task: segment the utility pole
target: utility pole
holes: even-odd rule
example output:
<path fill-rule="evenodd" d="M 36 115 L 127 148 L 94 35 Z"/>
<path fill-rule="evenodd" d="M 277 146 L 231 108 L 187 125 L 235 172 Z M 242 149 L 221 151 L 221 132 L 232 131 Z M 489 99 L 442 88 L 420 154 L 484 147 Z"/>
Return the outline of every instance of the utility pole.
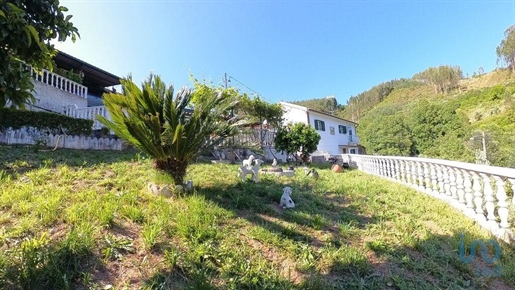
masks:
<path fill-rule="evenodd" d="M 484 131 L 482 131 L 482 142 L 483 152 L 484 160 L 487 166 L 488 164 L 489 166 L 489 163 L 487 157 L 487 152 L 486 148 L 485 135 Z"/>

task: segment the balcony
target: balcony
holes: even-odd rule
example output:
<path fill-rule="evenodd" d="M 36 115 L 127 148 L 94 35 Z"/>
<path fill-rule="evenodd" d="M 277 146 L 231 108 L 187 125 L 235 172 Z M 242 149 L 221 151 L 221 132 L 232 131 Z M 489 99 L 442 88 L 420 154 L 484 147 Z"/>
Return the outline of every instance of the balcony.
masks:
<path fill-rule="evenodd" d="M 58 89 L 83 98 L 87 98 L 88 91 L 87 87 L 70 80 L 60 75 L 56 74 L 44 69 L 43 68 L 39 74 L 35 69 L 31 68 L 32 72 L 32 76 L 34 80 L 38 81 Z"/>

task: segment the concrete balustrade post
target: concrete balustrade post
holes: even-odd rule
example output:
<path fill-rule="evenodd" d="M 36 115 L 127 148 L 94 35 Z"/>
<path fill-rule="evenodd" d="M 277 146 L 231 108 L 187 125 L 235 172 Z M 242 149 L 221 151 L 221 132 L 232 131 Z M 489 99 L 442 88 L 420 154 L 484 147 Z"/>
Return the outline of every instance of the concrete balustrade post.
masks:
<path fill-rule="evenodd" d="M 448 167 L 449 183 L 449 193 L 451 198 L 451 202 L 458 202 L 457 190 L 456 177 L 456 173 L 452 167 Z"/>
<path fill-rule="evenodd" d="M 438 196 L 439 191 L 438 188 L 438 183 L 437 166 L 434 164 L 430 164 L 431 183 L 432 186 L 431 191 L 433 196 Z"/>
<path fill-rule="evenodd" d="M 504 180 L 500 177 L 499 176 L 495 176 L 494 178 L 496 183 L 496 189 L 497 187 L 496 196 L 498 201 L 497 206 L 498 204 L 498 216 L 499 214 L 500 221 L 499 225 L 501 229 L 505 230 L 510 228 L 510 226 L 508 220 L 509 214 L 507 196 L 505 189 L 505 184 Z"/>
<path fill-rule="evenodd" d="M 474 195 L 474 201 L 476 217 L 477 220 L 483 222 L 481 223 L 486 222 L 486 217 L 484 216 L 483 205 L 483 196 L 482 187 L 479 174 L 475 173 L 472 173 L 473 179 L 473 185 L 472 187 Z"/>
<path fill-rule="evenodd" d="M 498 229 L 498 225 L 496 221 L 496 218 L 494 213 L 495 207 L 494 201 L 495 201 L 493 194 L 493 190 L 491 184 L 491 179 L 489 175 L 485 174 L 481 174 L 482 179 L 483 183 L 483 189 L 485 206 L 487 214 L 487 220 L 489 225 L 491 229 Z"/>
<path fill-rule="evenodd" d="M 423 164 L 420 162 L 416 162 L 417 164 L 418 189 L 421 191 L 425 191 L 424 181 L 425 183 L 425 181 L 423 169 Z"/>

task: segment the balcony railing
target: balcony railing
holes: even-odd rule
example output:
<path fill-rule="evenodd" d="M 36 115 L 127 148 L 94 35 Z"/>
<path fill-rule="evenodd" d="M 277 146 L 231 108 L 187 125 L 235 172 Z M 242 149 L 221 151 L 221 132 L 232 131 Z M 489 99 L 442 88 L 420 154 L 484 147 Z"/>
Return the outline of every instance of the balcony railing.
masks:
<path fill-rule="evenodd" d="M 355 145 L 359 144 L 359 137 L 355 135 L 349 135 L 349 145 L 353 144 L 357 144 Z"/>
<path fill-rule="evenodd" d="M 96 119 L 96 115 L 100 115 L 105 117 L 109 120 L 111 120 L 109 113 L 105 106 L 99 106 L 91 107 L 79 108 L 75 105 L 71 105 L 63 107 L 63 114 L 75 118 L 94 120 L 93 126 L 93 130 L 99 130 L 105 126 Z"/>
<path fill-rule="evenodd" d="M 39 73 L 31 68 L 32 74 L 33 79 L 69 93 L 76 95 L 80 97 L 87 98 L 87 87 L 77 83 L 57 74 L 51 72 L 44 69 Z"/>
<path fill-rule="evenodd" d="M 386 178 L 390 180 L 404 184 L 431 196 L 445 201 L 471 218 L 475 220 L 484 228 L 492 232 L 495 236 L 508 242 L 514 239 L 510 217 L 514 214 L 515 198 L 513 191 L 515 187 L 515 169 L 435 159 L 401 157 L 358 155 L 344 155 L 343 158 L 363 171 Z"/>

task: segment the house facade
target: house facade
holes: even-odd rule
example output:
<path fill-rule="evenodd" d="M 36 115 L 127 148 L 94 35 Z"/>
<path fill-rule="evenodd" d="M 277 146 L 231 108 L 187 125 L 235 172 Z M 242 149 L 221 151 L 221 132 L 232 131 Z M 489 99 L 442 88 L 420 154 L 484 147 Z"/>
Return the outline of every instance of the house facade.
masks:
<path fill-rule="evenodd" d="M 314 128 L 321 137 L 317 150 L 313 155 L 326 154 L 334 155 L 341 154 L 358 154 L 362 152 L 362 148 L 360 145 L 359 138 L 356 132 L 357 123 L 347 120 L 319 111 L 302 106 L 285 102 L 279 102 L 284 110 L 284 123 L 297 123 L 299 122 L 307 124 Z"/>
<path fill-rule="evenodd" d="M 112 87 L 120 84 L 120 77 L 99 68 L 63 52 L 60 51 L 53 59 L 56 65 L 55 71 L 59 70 L 61 75 L 44 69 L 40 72 L 32 71 L 34 90 L 33 94 L 36 100 L 34 104 L 27 106 L 28 110 L 38 110 L 47 111 L 64 114 L 70 117 L 88 119 L 94 120 L 93 130 L 97 130 L 103 127 L 101 123 L 96 120 L 96 115 L 101 115 L 109 118 L 109 115 L 102 101 L 102 97 L 103 93 L 113 91 Z M 81 78 L 81 84 L 64 76 L 62 72 L 71 72 L 75 72 Z"/>

